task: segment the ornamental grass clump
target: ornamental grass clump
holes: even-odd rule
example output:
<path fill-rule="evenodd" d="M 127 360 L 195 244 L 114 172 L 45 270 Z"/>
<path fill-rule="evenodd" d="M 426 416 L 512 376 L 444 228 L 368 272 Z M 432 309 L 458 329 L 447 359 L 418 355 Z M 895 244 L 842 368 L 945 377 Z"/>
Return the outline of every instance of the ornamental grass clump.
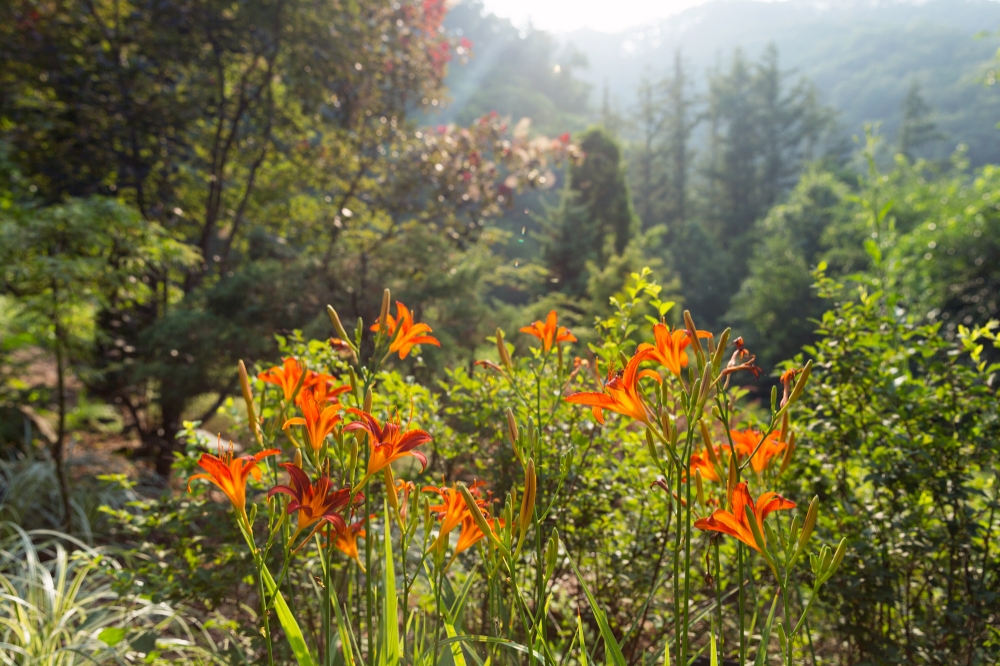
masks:
<path fill-rule="evenodd" d="M 743 341 L 697 329 L 687 311 L 680 326 L 671 328 L 665 320 L 672 304 L 657 300 L 658 287 L 644 273 L 632 275 L 631 302 L 617 301 L 617 315 L 597 325 L 602 337 L 589 358 L 567 357 L 569 346 L 579 341 L 554 312 L 522 329 L 529 353 L 518 354 L 499 329 L 493 339 L 498 357 L 477 362 L 507 401 L 492 408 L 517 468 L 504 478 L 474 478 L 467 471 L 433 484 L 419 479 L 447 447 L 434 430 L 435 416 L 401 400 L 384 365 L 419 353 L 419 345 L 440 345 L 431 328 L 399 301 L 393 317 L 386 289 L 379 319 L 348 334 L 335 310 L 328 309 L 334 329 L 330 367 L 307 367 L 308 354 L 258 373 L 257 393 L 242 362 L 238 371 L 256 453 L 203 453 L 199 478 L 214 483 L 231 501 L 237 525 L 253 557 L 260 624 L 270 664 L 288 649 L 299 664 L 411 664 L 588 663 L 602 650 L 607 662 L 624 666 L 646 626 L 638 621 L 617 636 L 591 584 L 595 570 L 570 549 L 576 528 L 561 517 L 579 498 L 576 481 L 596 464 L 563 438 L 562 420 L 588 420 L 592 441 L 602 427 L 636 434 L 619 454 L 647 460 L 649 472 L 631 492 L 661 492 L 665 529 L 655 536 L 670 561 L 648 591 L 643 609 L 664 599 L 670 620 L 654 640 L 665 663 L 687 664 L 708 649 L 711 659 L 732 656 L 743 662 L 796 664 L 813 646 L 806 616 L 821 587 L 837 570 L 847 545 L 812 545 L 819 504 L 814 497 L 806 510 L 774 490 L 795 449 L 791 411 L 807 386 L 811 365 L 786 372 L 752 427 L 737 405 L 743 392 L 732 380 L 762 373 Z M 602 641 L 588 650 L 582 619 L 566 615 L 560 598 L 576 593 Z M 646 327 L 633 320 L 648 305 L 659 314 Z M 251 477 L 269 488 L 263 497 L 245 489 Z M 310 570 L 313 586 L 291 585 Z M 475 469 L 490 471 L 493 460 L 477 459 Z M 811 562 L 812 575 L 797 571 L 800 560 Z M 631 340 L 635 333 L 652 342 Z"/>

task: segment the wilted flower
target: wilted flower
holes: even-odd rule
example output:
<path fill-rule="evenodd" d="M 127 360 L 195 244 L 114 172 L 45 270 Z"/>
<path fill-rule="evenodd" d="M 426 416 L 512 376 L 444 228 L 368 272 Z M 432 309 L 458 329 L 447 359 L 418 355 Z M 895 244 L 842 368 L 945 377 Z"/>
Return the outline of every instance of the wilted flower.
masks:
<path fill-rule="evenodd" d="M 193 480 L 202 479 L 212 482 L 229 498 L 233 506 L 246 521 L 246 483 L 250 476 L 259 481 L 262 476 L 258 464 L 261 459 L 281 453 L 279 449 L 268 449 L 253 455 L 234 457 L 231 444 L 228 452 L 220 451 L 218 456 L 206 453 L 202 454 L 198 463 L 208 474 L 201 473 L 191 476 L 188 482 L 188 491 Z"/>
<path fill-rule="evenodd" d="M 543 351 L 547 354 L 554 346 L 564 342 L 576 342 L 577 338 L 566 328 L 558 325 L 558 316 L 556 310 L 550 311 L 544 324 L 540 321 L 535 321 L 529 326 L 522 327 L 520 331 L 538 338 L 541 342 Z"/>
<path fill-rule="evenodd" d="M 719 532 L 733 536 L 761 553 L 766 542 L 757 543 L 745 507 L 750 507 L 757 529 L 763 541 L 764 537 L 763 523 L 769 512 L 794 508 L 796 504 L 773 492 L 766 492 L 755 502 L 748 490 L 746 482 L 740 482 L 733 490 L 732 501 L 733 513 L 722 509 L 716 509 L 710 517 L 697 520 L 693 527 L 707 531 Z"/>
<path fill-rule="evenodd" d="M 414 345 L 428 344 L 440 347 L 440 342 L 434 337 L 425 334 L 433 332 L 427 323 L 414 323 L 411 311 L 401 301 L 396 301 L 397 311 L 397 317 L 387 313 L 386 318 L 386 333 L 391 340 L 389 352 L 398 352 L 400 359 L 405 359 Z M 381 326 L 381 321 L 377 320 L 369 329 L 377 332 Z"/>
<path fill-rule="evenodd" d="M 659 374 L 652 370 L 639 371 L 639 365 L 650 357 L 651 349 L 647 348 L 642 350 L 638 350 L 629 362 L 623 372 L 616 374 L 609 371 L 608 379 L 604 386 L 604 392 L 580 392 L 564 398 L 567 402 L 591 406 L 595 417 L 599 423 L 604 424 L 603 409 L 607 409 L 632 418 L 648 425 L 653 421 L 654 415 L 639 392 L 638 381 L 643 377 L 651 377 L 660 380 Z"/>

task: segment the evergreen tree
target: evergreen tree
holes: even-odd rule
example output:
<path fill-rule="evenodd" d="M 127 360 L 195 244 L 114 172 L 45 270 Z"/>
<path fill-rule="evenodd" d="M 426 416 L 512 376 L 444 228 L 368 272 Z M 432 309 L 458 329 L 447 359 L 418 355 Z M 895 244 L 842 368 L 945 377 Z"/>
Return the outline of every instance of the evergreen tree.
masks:
<path fill-rule="evenodd" d="M 899 133 L 899 152 L 912 161 L 916 150 L 929 143 L 944 138 L 942 134 L 937 131 L 935 123 L 931 120 L 932 110 L 924 99 L 918 82 L 914 80 L 902 105 L 902 122 Z"/>
<path fill-rule="evenodd" d="M 811 158 L 817 144 L 831 121 L 831 112 L 818 104 L 813 86 L 805 79 L 788 86 L 788 75 L 779 71 L 777 50 L 771 45 L 757 63 L 750 62 L 739 49 L 734 52 L 728 71 L 717 68 L 710 73 L 706 116 L 709 123 L 708 155 L 702 169 L 703 177 L 698 199 L 703 203 L 699 221 L 714 239 L 710 247 L 720 250 L 718 254 L 703 248 L 697 251 L 704 261 L 726 266 L 722 277 L 712 280 L 711 294 L 706 283 L 679 265 L 687 299 L 693 307 L 696 302 L 706 309 L 697 312 L 707 324 L 714 324 L 729 308 L 729 301 L 746 274 L 747 259 L 753 252 L 747 245 L 750 228 L 793 187 L 804 162 Z M 688 268 L 694 270 L 699 267 L 688 260 Z M 728 279 L 728 284 L 718 284 L 721 279 Z"/>
<path fill-rule="evenodd" d="M 619 146 L 604 128 L 591 128 L 580 137 L 579 144 L 585 155 L 583 161 L 570 167 L 568 180 L 561 203 L 551 216 L 544 251 L 545 263 L 561 291 L 574 296 L 583 296 L 587 290 L 588 275 L 587 261 L 603 266 L 612 254 L 622 254 L 638 227 L 638 221 L 632 209 Z"/>
<path fill-rule="evenodd" d="M 656 81 L 644 76 L 637 90 L 638 110 L 634 118 L 640 133 L 639 143 L 632 150 L 631 161 L 633 165 L 632 183 L 636 205 L 644 230 L 663 224 L 674 233 L 682 227 L 687 217 L 688 202 L 688 173 L 691 152 L 689 146 L 691 135 L 700 119 L 693 111 L 695 101 L 689 91 L 690 84 L 685 71 L 681 51 L 676 52 L 672 73 Z"/>

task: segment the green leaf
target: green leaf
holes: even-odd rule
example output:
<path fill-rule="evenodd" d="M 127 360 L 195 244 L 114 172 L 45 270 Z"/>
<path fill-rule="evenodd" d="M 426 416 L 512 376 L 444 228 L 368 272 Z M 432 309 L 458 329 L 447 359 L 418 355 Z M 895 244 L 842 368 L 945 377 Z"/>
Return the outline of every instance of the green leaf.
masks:
<path fill-rule="evenodd" d="M 467 666 L 461 646 L 460 642 L 455 642 L 451 647 L 453 659 L 456 666 Z M 457 638 L 457 633 L 453 624 L 449 623 L 445 623 L 444 625 L 446 633 L 449 638 Z"/>
<path fill-rule="evenodd" d="M 392 545 L 391 540 L 391 525 L 387 501 L 385 499 L 384 504 L 385 527 L 384 542 L 385 563 L 384 568 L 384 577 L 383 624 L 384 624 L 382 657 L 380 662 L 389 666 L 394 666 L 400 662 L 397 603 Z"/>
<path fill-rule="evenodd" d="M 156 634 L 152 631 L 148 631 L 143 633 L 134 640 L 130 642 L 130 647 L 137 652 L 148 654 L 156 650 Z"/>
<path fill-rule="evenodd" d="M 617 666 L 627 666 L 627 663 L 616 639 L 608 623 L 605 615 L 590 591 L 583 578 L 580 572 L 572 558 L 568 558 L 571 565 L 586 596 L 597 621 L 604 641 L 607 656 L 610 662 Z"/>
<path fill-rule="evenodd" d="M 123 628 L 115 627 L 109 627 L 102 630 L 98 635 L 98 639 L 106 643 L 108 646 L 113 647 L 123 640 L 126 632 Z"/>
<path fill-rule="evenodd" d="M 351 637 L 348 635 L 349 627 L 345 621 L 344 617 L 335 594 L 331 594 L 331 602 L 335 611 L 338 631 L 340 639 L 342 652 L 346 666 L 355 666 L 355 662 L 354 651 L 352 647 Z"/>
<path fill-rule="evenodd" d="M 577 625 L 581 650 L 580 661 L 580 666 L 588 666 L 588 655 L 586 647 L 584 633 L 582 625 L 582 621 L 578 612 L 577 621 Z M 665 665 L 669 666 L 669 664 Z"/>
<path fill-rule="evenodd" d="M 301 630 L 295 618 L 284 599 L 281 592 L 277 590 L 274 580 L 266 566 L 262 566 L 262 577 L 268 592 L 275 595 L 274 607 L 279 621 L 298 664 L 302 666 L 314 666 L 314 662 L 306 644 Z"/>

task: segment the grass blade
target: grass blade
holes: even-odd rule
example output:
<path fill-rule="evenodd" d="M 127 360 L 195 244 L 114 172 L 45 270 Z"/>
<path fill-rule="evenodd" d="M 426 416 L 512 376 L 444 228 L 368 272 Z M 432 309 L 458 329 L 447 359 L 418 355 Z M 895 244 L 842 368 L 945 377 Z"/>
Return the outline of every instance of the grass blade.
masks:
<path fill-rule="evenodd" d="M 571 565 L 586 596 L 597 621 L 604 641 L 608 660 L 616 666 L 627 666 L 627 663 L 616 639 L 608 623 L 605 615 L 590 591 L 583 578 L 580 572 L 572 558 L 568 558 Z"/>
<path fill-rule="evenodd" d="M 384 628 L 383 635 L 384 641 L 382 653 L 383 657 L 381 661 L 388 666 L 396 666 L 400 661 L 397 603 L 392 545 L 391 540 L 391 525 L 387 500 L 384 504 L 385 527 L 384 540 L 384 553 L 385 557 L 384 572 L 384 583 L 383 588 L 385 597 L 383 601 L 384 612 L 383 616 Z"/>
<path fill-rule="evenodd" d="M 266 566 L 262 566 L 262 578 L 269 593 L 275 594 L 274 607 L 279 621 L 299 666 L 315 666 L 301 630 L 295 618 L 284 599 L 280 591 L 276 589 L 275 583 Z"/>

